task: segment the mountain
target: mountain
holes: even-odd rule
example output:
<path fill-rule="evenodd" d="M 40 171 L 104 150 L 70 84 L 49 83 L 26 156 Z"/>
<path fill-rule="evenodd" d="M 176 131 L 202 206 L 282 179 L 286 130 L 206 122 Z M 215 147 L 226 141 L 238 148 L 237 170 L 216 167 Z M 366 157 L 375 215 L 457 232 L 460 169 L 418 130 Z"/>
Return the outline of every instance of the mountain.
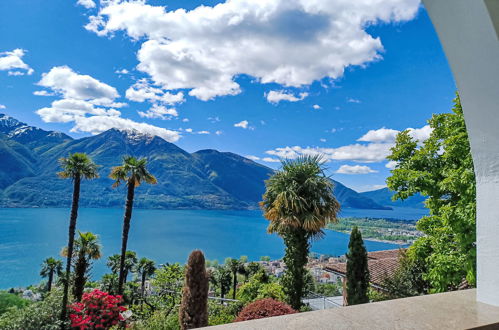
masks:
<path fill-rule="evenodd" d="M 113 181 L 107 177 L 112 167 L 120 164 L 122 157 L 127 154 L 148 159 L 148 168 L 158 179 L 158 185 L 143 185 L 137 188 L 135 205 L 140 208 L 183 209 L 248 209 L 257 208 L 265 189 L 264 181 L 273 173 L 272 169 L 233 153 L 213 150 L 201 150 L 191 154 L 159 137 L 140 133 L 136 131 L 112 129 L 97 135 L 74 140 L 65 134 L 47 131 L 27 125 L 5 115 L 0 115 L 0 156 L 2 160 L 0 167 L 0 206 L 9 207 L 54 207 L 69 206 L 71 202 L 72 186 L 68 180 L 61 180 L 55 174 L 60 170 L 58 159 L 74 152 L 86 152 L 99 166 L 100 179 L 82 182 L 80 205 L 84 207 L 120 207 L 124 204 L 125 187 L 111 188 Z M 387 209 L 387 208 L 335 181 L 334 191 L 343 208 Z"/>
<path fill-rule="evenodd" d="M 0 113 L 0 133 L 2 133 L 12 140 L 18 142 L 31 149 L 37 152 L 41 152 L 61 143 L 72 140 L 72 138 L 64 133 L 53 131 L 46 131 L 36 127 L 30 126 L 25 123 L 21 122 L 14 118 Z"/>
<path fill-rule="evenodd" d="M 377 190 L 360 193 L 361 195 L 370 199 L 382 205 L 396 207 L 421 208 L 425 208 L 423 203 L 427 198 L 419 194 L 412 196 L 405 200 L 399 200 L 393 201 L 392 196 L 396 193 L 387 188 L 383 188 Z"/>
<path fill-rule="evenodd" d="M 333 180 L 334 186 L 334 194 L 344 209 L 346 207 L 352 208 L 365 209 L 370 209 L 391 210 L 392 208 L 386 204 L 380 203 L 374 200 L 369 197 L 355 191 L 349 188 L 338 182 Z"/>

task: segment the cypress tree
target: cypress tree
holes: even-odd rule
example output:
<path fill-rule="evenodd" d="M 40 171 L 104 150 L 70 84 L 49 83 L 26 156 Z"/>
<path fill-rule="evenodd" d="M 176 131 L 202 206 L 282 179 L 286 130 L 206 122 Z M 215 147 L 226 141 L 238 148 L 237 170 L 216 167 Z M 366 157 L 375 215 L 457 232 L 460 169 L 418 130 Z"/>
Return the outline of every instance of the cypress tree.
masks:
<path fill-rule="evenodd" d="M 185 279 L 182 295 L 182 300 L 179 313 L 179 322 L 182 330 L 208 326 L 208 311 L 207 307 L 208 301 L 208 297 L 209 281 L 205 267 L 205 259 L 203 253 L 199 250 L 195 250 L 190 254 L 186 268 Z"/>
<path fill-rule="evenodd" d="M 349 250 L 346 256 L 347 258 L 347 273 L 346 277 L 347 283 L 346 287 L 347 293 L 347 301 L 348 305 L 360 304 L 369 302 L 368 291 L 370 278 L 369 274 L 367 252 L 362 237 L 361 232 L 356 225 L 352 230 L 349 243 Z"/>

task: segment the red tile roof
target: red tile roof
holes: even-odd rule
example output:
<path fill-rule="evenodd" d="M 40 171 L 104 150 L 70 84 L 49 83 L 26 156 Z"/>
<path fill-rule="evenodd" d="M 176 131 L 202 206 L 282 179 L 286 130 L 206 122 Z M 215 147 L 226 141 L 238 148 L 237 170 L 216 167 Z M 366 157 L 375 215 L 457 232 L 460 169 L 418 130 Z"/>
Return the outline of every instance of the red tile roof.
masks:
<path fill-rule="evenodd" d="M 397 249 L 393 250 L 386 250 L 382 251 L 368 252 L 368 266 L 370 274 L 370 283 L 381 288 L 385 278 L 394 274 L 398 267 L 400 252 L 406 249 Z M 346 263 L 331 263 L 324 267 L 324 270 L 338 274 L 341 276 L 346 276 Z"/>

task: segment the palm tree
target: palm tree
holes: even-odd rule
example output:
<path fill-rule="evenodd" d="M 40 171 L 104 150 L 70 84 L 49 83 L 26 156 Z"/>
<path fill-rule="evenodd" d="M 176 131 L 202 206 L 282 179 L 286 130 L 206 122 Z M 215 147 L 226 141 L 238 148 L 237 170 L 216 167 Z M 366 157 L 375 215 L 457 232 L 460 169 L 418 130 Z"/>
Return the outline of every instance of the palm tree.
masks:
<path fill-rule="evenodd" d="M 137 265 L 136 267 L 136 271 L 139 276 L 141 280 L 141 296 L 142 300 L 144 298 L 145 288 L 145 282 L 147 278 L 148 277 L 154 274 L 155 270 L 156 270 L 154 261 L 144 257 L 139 260 Z"/>
<path fill-rule="evenodd" d="M 137 259 L 136 252 L 132 251 L 126 251 L 125 256 L 125 261 L 124 274 L 125 272 L 124 279 L 124 283 L 128 282 L 127 281 L 128 274 L 134 270 L 138 261 Z"/>
<path fill-rule="evenodd" d="M 117 187 L 123 182 L 125 182 L 127 186 L 127 195 L 123 225 L 122 240 L 118 289 L 118 294 L 123 294 L 123 285 L 125 281 L 125 257 L 132 213 L 135 188 L 139 186 L 143 182 L 151 184 L 156 184 L 157 180 L 152 174 L 148 172 L 146 167 L 147 161 L 145 158 L 140 159 L 130 156 L 125 156 L 123 159 L 123 165 L 115 167 L 111 170 L 110 177 L 115 180 L 113 187 Z"/>
<path fill-rule="evenodd" d="M 282 168 L 274 173 L 266 182 L 266 191 L 260 204 L 264 212 L 264 216 L 270 221 L 268 228 L 269 233 L 276 233 L 282 237 L 286 246 L 284 261 L 287 267 L 283 280 L 285 290 L 291 305 L 294 309 L 299 309 L 301 305 L 301 299 L 305 290 L 305 281 L 307 257 L 309 253 L 310 240 L 322 237 L 323 233 L 322 229 L 330 222 L 337 222 L 337 216 L 340 206 L 333 193 L 333 185 L 331 179 L 324 174 L 325 168 L 321 156 L 302 156 L 294 160 L 282 160 Z"/>
<path fill-rule="evenodd" d="M 75 241 L 75 248 L 73 254 L 74 264 L 75 280 L 74 278 L 73 294 L 77 302 L 81 300 L 87 278 L 87 274 L 90 269 L 92 260 L 96 260 L 101 258 L 101 246 L 99 243 L 98 236 L 90 232 L 83 233 L 79 232 L 79 236 Z M 62 252 L 62 256 L 67 256 L 69 251 L 65 247 Z"/>
<path fill-rule="evenodd" d="M 223 299 L 230 290 L 231 282 L 232 282 L 231 275 L 231 270 L 225 265 L 223 266 L 216 266 L 214 270 L 211 273 L 210 280 L 212 284 L 216 287 L 217 285 L 220 289 L 220 297 Z M 223 303 L 223 300 L 220 302 Z"/>
<path fill-rule="evenodd" d="M 119 254 L 115 254 L 108 257 L 108 260 L 106 264 L 110 269 L 113 275 L 114 274 L 118 274 L 119 271 L 120 261 L 121 256 Z"/>
<path fill-rule="evenodd" d="M 65 274 L 66 278 L 64 282 L 64 288 L 60 320 L 65 322 L 68 302 L 69 285 L 71 264 L 71 258 L 73 254 L 74 244 L 74 239 L 77 219 L 81 180 L 84 179 L 93 179 L 98 178 L 98 167 L 85 153 L 75 153 L 70 155 L 66 158 L 61 158 L 59 161 L 62 171 L 58 173 L 59 177 L 65 179 L 71 179 L 73 182 L 73 193 L 69 228 L 67 249 L 68 251 L 68 256 L 66 262 L 66 270 Z"/>
<path fill-rule="evenodd" d="M 230 270 L 232 274 L 233 278 L 232 285 L 233 283 L 233 288 L 232 299 L 236 299 L 236 293 L 238 281 L 237 276 L 239 274 L 245 274 L 245 269 L 243 261 L 237 259 L 227 258 L 225 262 L 226 265 Z"/>
<path fill-rule="evenodd" d="M 43 277 L 48 277 L 47 289 L 50 293 L 51 290 L 54 277 L 54 275 L 61 276 L 62 272 L 62 261 L 50 257 L 46 259 L 45 259 L 42 264 L 42 268 L 39 274 Z"/>

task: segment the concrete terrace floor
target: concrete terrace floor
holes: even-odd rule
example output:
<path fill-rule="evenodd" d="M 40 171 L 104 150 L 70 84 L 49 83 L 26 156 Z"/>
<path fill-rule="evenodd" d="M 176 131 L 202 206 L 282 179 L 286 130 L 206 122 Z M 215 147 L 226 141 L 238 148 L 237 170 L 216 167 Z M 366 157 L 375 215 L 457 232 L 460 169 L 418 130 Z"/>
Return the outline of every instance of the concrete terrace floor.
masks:
<path fill-rule="evenodd" d="M 302 313 L 210 327 L 214 330 L 236 330 L 259 329 L 265 330 L 288 329 L 292 330 L 305 329 L 347 329 L 351 330 L 362 329 L 382 330 L 399 329 L 436 329 L 440 330 L 449 329 L 499 329 L 499 308 L 476 301 L 476 289 L 471 289 L 446 293 L 400 299 L 354 306 Z"/>

